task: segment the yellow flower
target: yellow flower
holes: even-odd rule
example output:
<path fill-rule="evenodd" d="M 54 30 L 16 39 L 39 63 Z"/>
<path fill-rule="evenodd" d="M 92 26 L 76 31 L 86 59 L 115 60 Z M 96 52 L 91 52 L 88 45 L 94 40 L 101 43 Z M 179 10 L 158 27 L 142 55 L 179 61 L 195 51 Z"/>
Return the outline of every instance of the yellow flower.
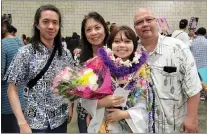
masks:
<path fill-rule="evenodd" d="M 143 64 L 139 69 L 136 74 L 137 75 L 138 75 L 143 78 L 146 78 L 147 76 L 146 64 Z"/>
<path fill-rule="evenodd" d="M 93 76 L 94 74 L 93 70 L 91 69 L 87 69 L 84 73 L 78 80 L 77 83 L 78 81 L 78 85 L 85 85 L 89 83 L 89 77 Z"/>
<path fill-rule="evenodd" d="M 139 69 L 136 74 L 139 74 L 145 70 L 145 68 L 144 63 Z"/>

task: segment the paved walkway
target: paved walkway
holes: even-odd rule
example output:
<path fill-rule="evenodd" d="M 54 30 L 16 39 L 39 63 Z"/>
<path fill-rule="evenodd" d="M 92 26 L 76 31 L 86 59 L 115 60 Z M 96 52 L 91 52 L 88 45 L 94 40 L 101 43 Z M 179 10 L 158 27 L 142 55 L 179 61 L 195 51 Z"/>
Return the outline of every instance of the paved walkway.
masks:
<path fill-rule="evenodd" d="M 200 133 L 207 133 L 207 100 L 205 101 L 201 101 L 199 108 L 199 125 Z M 68 125 L 68 133 L 79 133 L 78 129 L 77 120 L 77 116 L 76 109 L 74 109 L 74 116 L 71 123 Z"/>

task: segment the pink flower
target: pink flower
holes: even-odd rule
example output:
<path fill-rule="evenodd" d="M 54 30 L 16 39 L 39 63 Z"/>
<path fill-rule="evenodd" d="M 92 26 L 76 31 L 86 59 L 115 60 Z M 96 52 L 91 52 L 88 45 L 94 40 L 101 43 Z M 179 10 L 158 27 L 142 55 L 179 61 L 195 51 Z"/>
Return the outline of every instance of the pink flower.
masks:
<path fill-rule="evenodd" d="M 92 59 L 86 63 L 82 69 L 73 71 L 71 68 L 67 67 L 60 71 L 54 79 L 52 88 L 53 92 L 63 95 L 69 99 L 72 100 L 74 95 L 77 96 L 84 98 L 93 99 L 99 99 L 104 97 L 105 96 L 113 93 L 112 88 L 111 79 L 111 75 L 109 70 L 104 64 L 100 57 L 97 56 Z M 91 70 L 92 71 L 97 70 L 97 74 L 93 74 L 91 78 L 91 73 L 83 75 L 86 72 Z M 98 78 L 105 79 L 101 82 L 97 83 Z M 85 81 L 85 77 L 89 78 L 89 80 Z M 104 73 L 101 72 L 104 71 Z"/>
<path fill-rule="evenodd" d="M 141 50 L 137 49 L 136 52 L 137 53 L 141 54 L 142 53 Z"/>
<path fill-rule="evenodd" d="M 113 54 L 112 50 L 111 52 L 110 50 L 107 54 L 108 56 L 112 56 Z"/>
<path fill-rule="evenodd" d="M 79 91 L 84 91 L 87 86 L 85 85 L 81 85 L 83 86 L 78 86 L 75 88 Z"/>
<path fill-rule="evenodd" d="M 116 58 L 115 62 L 117 66 L 118 64 L 119 66 L 121 59 L 121 58 Z"/>
<path fill-rule="evenodd" d="M 104 64 L 100 57 L 94 57 L 94 58 L 89 61 L 91 62 L 87 62 L 86 67 L 89 68 L 93 69 L 94 70 L 101 69 Z"/>
<path fill-rule="evenodd" d="M 145 79 L 141 79 L 140 82 L 141 85 L 144 86 L 146 85 L 146 80 Z"/>
<path fill-rule="evenodd" d="M 56 76 L 53 81 L 52 91 L 55 93 L 57 92 L 57 89 L 56 89 L 59 84 L 62 80 L 69 80 L 72 75 L 71 70 L 72 72 L 71 68 L 67 67 L 65 68 L 59 72 Z"/>
<path fill-rule="evenodd" d="M 61 80 L 64 81 L 69 81 L 72 75 L 72 70 L 68 67 L 66 67 L 66 69 L 65 67 L 63 71 L 62 74 L 63 72 Z"/>

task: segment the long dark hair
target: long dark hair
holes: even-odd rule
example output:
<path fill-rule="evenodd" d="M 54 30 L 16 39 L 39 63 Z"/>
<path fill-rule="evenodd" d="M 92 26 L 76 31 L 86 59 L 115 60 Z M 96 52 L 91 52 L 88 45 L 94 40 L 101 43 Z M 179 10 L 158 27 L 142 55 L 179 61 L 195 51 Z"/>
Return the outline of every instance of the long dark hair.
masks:
<path fill-rule="evenodd" d="M 85 16 L 82 22 L 81 31 L 81 36 L 83 44 L 82 47 L 80 57 L 80 61 L 81 63 L 84 62 L 93 57 L 93 55 L 92 44 L 88 42 L 87 37 L 86 39 L 85 29 L 85 25 L 88 19 L 92 19 L 91 18 L 100 23 L 103 25 L 105 33 L 104 44 L 106 44 L 109 33 L 109 31 L 106 23 L 102 16 L 96 12 L 89 12 L 91 13 L 87 13 L 89 14 Z"/>
<path fill-rule="evenodd" d="M 33 35 L 31 43 L 34 50 L 36 53 L 36 49 L 38 52 L 39 50 L 38 44 L 41 42 L 40 37 L 40 32 L 38 28 L 37 29 L 36 25 L 39 24 L 39 20 L 41 16 L 41 12 L 43 11 L 50 10 L 56 12 L 59 16 L 59 26 L 60 24 L 59 30 L 54 40 L 55 47 L 58 51 L 58 55 L 61 56 L 62 54 L 62 50 L 61 35 L 61 21 L 62 23 L 61 18 L 62 20 L 61 14 L 58 8 L 53 5 L 49 5 L 51 4 L 47 5 L 44 5 L 37 9 L 37 10 L 34 17 L 33 32 L 34 35 Z"/>
<path fill-rule="evenodd" d="M 114 39 L 117 34 L 117 33 L 122 32 L 123 32 L 127 39 L 132 40 L 134 47 L 134 49 L 132 53 L 129 58 L 129 60 L 133 61 L 132 60 L 134 57 L 134 53 L 137 49 L 138 44 L 138 40 L 135 33 L 130 27 L 126 26 L 121 26 L 117 27 L 117 28 L 113 30 L 108 39 L 108 43 L 107 45 L 111 50 L 112 48 L 112 44 L 114 41 Z"/>

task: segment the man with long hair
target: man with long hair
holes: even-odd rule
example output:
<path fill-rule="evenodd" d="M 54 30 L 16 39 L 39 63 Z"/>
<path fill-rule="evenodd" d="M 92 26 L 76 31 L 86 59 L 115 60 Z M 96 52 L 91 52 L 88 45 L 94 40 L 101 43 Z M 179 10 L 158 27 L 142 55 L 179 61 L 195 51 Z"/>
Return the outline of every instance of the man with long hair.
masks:
<path fill-rule="evenodd" d="M 8 91 L 8 95 L 10 102 L 12 108 L 17 119 L 20 129 L 20 133 L 67 133 L 68 106 L 68 101 L 64 99 L 60 96 L 53 93 L 51 89 L 53 80 L 57 73 L 62 69 L 67 66 L 73 67 L 73 60 L 71 54 L 68 50 L 63 49 L 61 41 L 61 15 L 59 9 L 52 5 L 44 5 L 37 9 L 34 19 L 33 30 L 34 28 L 34 33 L 31 44 L 29 44 L 21 49 L 14 58 L 6 74 L 5 79 L 7 78 L 9 83 Z M 25 85 L 30 88 L 24 88 L 25 105 L 23 114 L 17 94 L 18 89 L 17 87 L 22 81 L 26 81 Z M 51 61 L 49 66 L 43 74 L 41 78 L 37 79 L 36 75 L 37 76 L 49 62 L 47 61 Z M 35 86 L 29 86 L 31 79 Z"/>

